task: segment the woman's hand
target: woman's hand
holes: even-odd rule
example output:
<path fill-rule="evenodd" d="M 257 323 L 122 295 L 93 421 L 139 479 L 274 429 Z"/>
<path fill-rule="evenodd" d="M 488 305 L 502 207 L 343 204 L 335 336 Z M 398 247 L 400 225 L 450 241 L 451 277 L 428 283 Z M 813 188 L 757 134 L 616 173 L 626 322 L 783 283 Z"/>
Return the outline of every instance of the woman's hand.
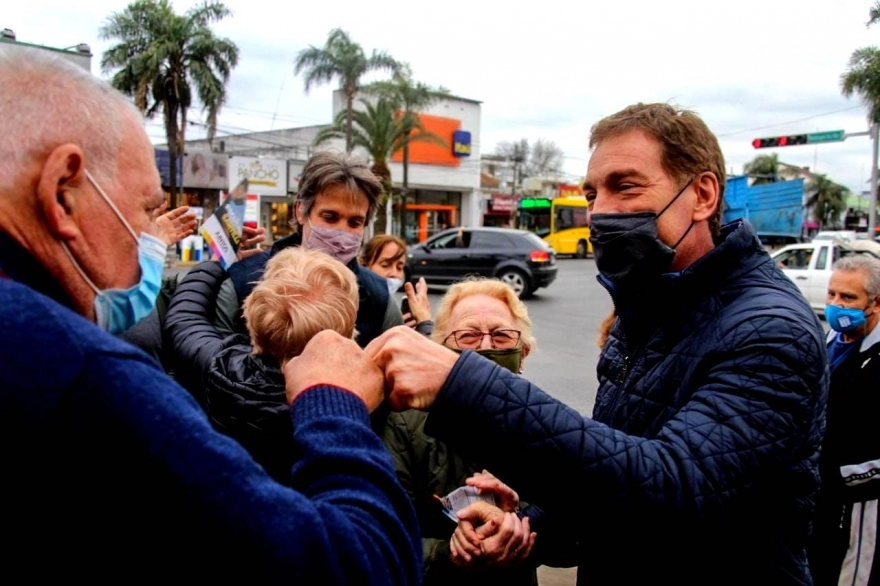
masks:
<path fill-rule="evenodd" d="M 432 319 L 432 308 L 428 297 L 427 284 L 422 276 L 417 283 L 416 287 L 413 287 L 412 283 L 408 282 L 404 283 L 404 291 L 409 302 L 410 312 L 403 315 L 404 324 L 414 329 L 417 324 Z"/>

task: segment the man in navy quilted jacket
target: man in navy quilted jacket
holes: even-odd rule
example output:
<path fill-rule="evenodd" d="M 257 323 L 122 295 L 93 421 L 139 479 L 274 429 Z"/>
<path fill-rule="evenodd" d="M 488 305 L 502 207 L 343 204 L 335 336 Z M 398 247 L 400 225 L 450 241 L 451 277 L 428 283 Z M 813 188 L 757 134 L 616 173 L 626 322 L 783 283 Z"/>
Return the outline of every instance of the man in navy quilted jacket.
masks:
<path fill-rule="evenodd" d="M 153 151 L 139 112 L 120 94 L 75 65 L 29 50 L 0 50 L 0 308 L 0 456 L 4 469 L 0 500 L 0 535 L 4 544 L 4 573 L 44 581 L 159 582 L 171 579 L 220 582 L 240 575 L 255 583 L 328 584 L 417 584 L 421 577 L 420 534 L 408 496 L 397 481 L 389 454 L 369 426 L 369 414 L 385 397 L 382 373 L 351 340 L 332 340 L 321 364 L 336 363 L 335 374 L 313 373 L 314 355 L 305 352 L 285 374 L 297 458 L 286 486 L 272 480 L 238 443 L 215 431 L 191 395 L 167 377 L 154 360 L 117 336 L 152 310 L 161 282 L 166 244 L 156 238 L 156 218 L 165 202 Z"/>
<path fill-rule="evenodd" d="M 459 356 L 404 327 L 389 331 L 365 349 L 384 370 L 394 408 L 429 409 L 426 432 L 481 461 L 547 513 L 532 523 L 537 536 L 535 555 L 541 556 L 542 535 L 575 543 L 580 552 L 581 582 L 595 584 L 745 585 L 750 584 L 803 585 L 811 583 L 805 551 L 818 484 L 817 459 L 823 431 L 828 380 L 822 328 L 803 296 L 770 259 L 747 221 L 720 225 L 726 171 L 718 141 L 696 114 L 664 104 L 637 104 L 598 122 L 593 128 L 585 192 L 591 204 L 591 235 L 600 281 L 613 298 L 617 316 L 598 363 L 599 388 L 592 418 L 584 417 L 526 381 L 469 351 Z M 585 332 L 585 345 L 595 335 Z"/>

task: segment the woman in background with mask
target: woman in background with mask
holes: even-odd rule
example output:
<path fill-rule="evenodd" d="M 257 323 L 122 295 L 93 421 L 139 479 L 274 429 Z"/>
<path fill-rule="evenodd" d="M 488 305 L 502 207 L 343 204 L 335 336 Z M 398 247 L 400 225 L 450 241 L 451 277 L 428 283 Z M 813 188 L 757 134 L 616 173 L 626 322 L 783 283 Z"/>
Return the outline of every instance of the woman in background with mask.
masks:
<path fill-rule="evenodd" d="M 537 584 L 536 562 L 529 559 L 536 537 L 530 530 L 529 521 L 515 514 L 522 506 L 516 492 L 504 485 L 476 463 L 466 460 L 423 431 L 428 413 L 412 410 L 390 414 L 383 435 L 383 440 L 391 453 L 399 479 L 412 498 L 420 523 L 423 545 L 425 586 L 499 583 L 519 585 Z M 497 279 L 469 279 L 451 286 L 439 304 L 432 339 L 456 351 L 472 350 L 517 374 L 521 373 L 524 361 L 536 343 L 531 331 L 531 322 L 525 305 L 507 284 Z M 466 484 L 496 491 L 499 507 L 487 505 L 457 525 L 444 515 L 433 495 L 443 496 Z M 466 537 L 474 535 L 474 527 L 490 519 L 497 532 L 490 536 L 484 536 L 479 546 Z"/>
<path fill-rule="evenodd" d="M 405 259 L 407 247 L 405 242 L 399 237 L 388 234 L 380 234 L 373 237 L 365 244 L 359 259 L 360 264 L 386 279 L 390 295 L 396 293 L 404 283 L 404 275 Z"/>
<path fill-rule="evenodd" d="M 880 582 L 880 557 L 877 550 L 878 504 L 880 500 L 880 436 L 876 433 L 877 416 L 880 411 L 880 260 L 866 255 L 851 255 L 835 262 L 827 293 L 825 316 L 831 329 L 827 341 L 831 376 L 826 417 L 826 428 L 820 460 L 822 482 L 814 522 L 813 542 L 809 551 L 809 560 L 815 586 L 844 584 L 865 585 Z"/>
<path fill-rule="evenodd" d="M 397 236 L 386 234 L 379 234 L 370 239 L 365 245 L 359 259 L 360 264 L 386 279 L 389 292 L 392 296 L 404 285 L 406 252 L 407 246 L 404 240 Z M 415 288 L 412 284 L 405 284 L 404 291 L 407 299 L 409 311 L 402 311 L 404 324 L 427 336 L 431 335 L 435 324 L 431 319 L 431 307 L 427 295 L 427 285 L 422 277 Z"/>

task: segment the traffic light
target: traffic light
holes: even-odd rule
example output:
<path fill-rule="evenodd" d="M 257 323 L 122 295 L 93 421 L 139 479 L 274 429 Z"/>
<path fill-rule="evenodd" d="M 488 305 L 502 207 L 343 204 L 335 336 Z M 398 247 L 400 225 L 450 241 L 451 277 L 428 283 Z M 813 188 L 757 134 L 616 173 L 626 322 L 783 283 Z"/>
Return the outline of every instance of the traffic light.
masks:
<path fill-rule="evenodd" d="M 792 135 L 764 138 L 757 138 L 752 141 L 753 148 L 762 148 L 777 147 L 799 145 L 803 145 L 808 143 L 808 134 L 798 134 L 796 135 Z"/>

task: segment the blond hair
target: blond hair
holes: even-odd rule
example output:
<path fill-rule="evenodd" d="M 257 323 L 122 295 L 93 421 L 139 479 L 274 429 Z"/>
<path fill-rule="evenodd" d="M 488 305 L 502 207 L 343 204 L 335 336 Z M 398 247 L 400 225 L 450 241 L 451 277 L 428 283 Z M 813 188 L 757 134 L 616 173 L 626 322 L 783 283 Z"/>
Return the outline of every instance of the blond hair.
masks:
<path fill-rule="evenodd" d="M 321 331 L 330 329 L 346 337 L 354 337 L 359 298 L 358 286 L 354 273 L 344 265 L 322 252 L 306 250 L 300 247 L 292 247 L 281 250 L 269 260 L 262 278 L 245 300 L 243 310 L 255 355 L 269 355 L 282 362 L 299 355 L 312 337 Z"/>
<path fill-rule="evenodd" d="M 450 318 L 453 310 L 457 303 L 463 299 L 477 295 L 484 295 L 498 299 L 506 303 L 514 319 L 516 327 L 521 333 L 521 341 L 523 346 L 532 349 L 536 348 L 536 340 L 532 333 L 532 324 L 526 306 L 508 284 L 498 279 L 479 277 L 470 277 L 451 286 L 446 293 L 439 304 L 435 318 L 435 326 L 432 336 L 434 341 L 442 344 L 450 328 Z"/>

